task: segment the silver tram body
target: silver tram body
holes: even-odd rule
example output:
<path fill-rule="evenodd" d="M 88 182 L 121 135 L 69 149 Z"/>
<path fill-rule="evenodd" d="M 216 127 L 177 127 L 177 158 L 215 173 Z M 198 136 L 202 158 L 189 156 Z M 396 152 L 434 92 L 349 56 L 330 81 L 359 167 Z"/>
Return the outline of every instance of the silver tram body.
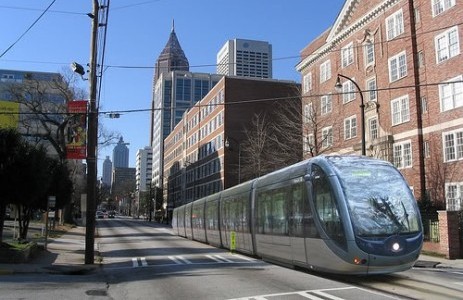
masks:
<path fill-rule="evenodd" d="M 396 272 L 411 269 L 421 250 L 423 238 L 421 220 L 418 208 L 410 189 L 399 171 L 388 162 L 371 158 L 355 156 L 318 156 L 179 207 L 174 210 L 172 224 L 175 234 L 215 246 L 230 249 L 232 231 L 235 238 L 234 244 L 236 251 L 287 265 L 297 266 L 321 272 L 364 275 Z"/>

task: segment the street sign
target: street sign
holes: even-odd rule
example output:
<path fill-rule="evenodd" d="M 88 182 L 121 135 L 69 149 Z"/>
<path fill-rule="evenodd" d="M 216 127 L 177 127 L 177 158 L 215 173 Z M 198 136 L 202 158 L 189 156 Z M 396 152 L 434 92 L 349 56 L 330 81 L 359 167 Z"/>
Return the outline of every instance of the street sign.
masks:
<path fill-rule="evenodd" d="M 48 207 L 51 208 L 55 208 L 56 202 L 56 196 L 49 196 L 48 199 Z"/>

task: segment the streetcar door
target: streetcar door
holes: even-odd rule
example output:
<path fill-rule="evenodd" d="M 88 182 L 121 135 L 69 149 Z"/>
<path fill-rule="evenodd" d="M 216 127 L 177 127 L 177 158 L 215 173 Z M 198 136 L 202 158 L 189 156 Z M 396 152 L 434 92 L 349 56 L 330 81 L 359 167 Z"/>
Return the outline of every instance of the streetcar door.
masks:
<path fill-rule="evenodd" d="M 291 244 L 291 249 L 292 261 L 296 264 L 306 264 L 306 257 L 304 225 L 306 221 L 307 215 L 307 189 L 303 180 L 294 184 L 293 184 L 290 192 L 289 201 L 289 224 L 290 228 L 289 232 Z"/>

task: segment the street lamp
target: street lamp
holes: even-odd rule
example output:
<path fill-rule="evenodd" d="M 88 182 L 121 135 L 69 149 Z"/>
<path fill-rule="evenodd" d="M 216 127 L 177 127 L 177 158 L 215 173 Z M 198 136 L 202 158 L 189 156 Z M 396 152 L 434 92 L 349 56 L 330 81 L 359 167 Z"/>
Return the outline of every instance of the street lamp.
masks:
<path fill-rule="evenodd" d="M 242 182 L 241 181 L 241 147 L 240 143 L 233 138 L 229 137 L 227 137 L 224 144 L 227 149 L 232 150 L 232 148 L 228 139 L 230 138 L 232 140 L 238 145 L 238 183 Z"/>
<path fill-rule="evenodd" d="M 335 88 L 338 92 L 342 91 L 342 83 L 341 85 L 340 77 L 347 79 L 355 85 L 360 96 L 361 102 L 360 109 L 361 107 L 361 117 L 362 137 L 362 147 L 361 152 L 362 150 L 362 155 L 365 156 L 366 154 L 366 147 L 365 130 L 366 132 L 365 125 L 365 115 L 364 117 L 365 112 L 365 108 L 363 94 L 357 83 L 352 79 L 348 77 L 341 74 L 338 74 L 335 86 Z"/>

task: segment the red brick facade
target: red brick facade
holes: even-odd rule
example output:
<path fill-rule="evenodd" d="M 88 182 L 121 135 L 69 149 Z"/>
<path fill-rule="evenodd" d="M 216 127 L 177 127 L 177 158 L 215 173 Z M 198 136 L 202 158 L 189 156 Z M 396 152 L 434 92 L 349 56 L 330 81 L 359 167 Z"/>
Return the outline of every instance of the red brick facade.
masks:
<path fill-rule="evenodd" d="M 402 0 L 374 1 L 348 0 L 331 28 L 309 44 L 301 52 L 301 62 L 296 66 L 302 77 L 303 99 L 304 105 L 312 104 L 316 117 L 306 122 L 305 131 L 306 141 L 315 139 L 304 156 L 323 153 L 360 153 L 362 129 L 361 122 L 360 95 L 355 88 L 355 98 L 346 103 L 342 102 L 345 93 L 334 91 L 338 73 L 348 77 L 357 83 L 364 97 L 365 115 L 366 155 L 382 158 L 396 164 L 413 190 L 416 198 L 420 201 L 427 194 L 438 207 L 446 208 L 446 188 L 449 183 L 463 188 L 463 147 L 463 140 L 459 139 L 459 134 L 463 132 L 463 95 L 461 91 L 463 70 L 463 27 L 459 20 L 463 14 L 463 3 L 459 1 L 435 15 L 433 11 L 433 0 Z M 447 81 L 453 81 L 457 84 L 447 85 L 453 102 L 453 107 L 442 108 L 444 100 L 440 92 Z M 324 128 L 332 128 L 332 145 L 327 147 L 323 144 Z M 366 46 L 369 42 L 374 47 L 374 61 L 368 64 L 366 60 Z M 331 76 L 322 81 L 322 65 L 329 60 Z M 331 94 L 331 111 L 325 112 L 322 97 Z M 438 46 L 438 37 L 440 36 L 454 48 Z M 438 62 L 438 49 L 448 52 L 447 58 Z M 348 57 L 351 50 L 351 63 L 343 64 L 343 56 Z M 451 150 L 445 141 L 450 135 L 453 145 Z M 366 82 L 376 80 L 376 88 L 369 86 Z M 370 94 L 376 90 L 376 99 L 370 102 Z M 309 76 L 312 88 L 303 85 Z M 370 123 L 376 120 L 377 136 Z M 356 128 L 346 134 L 353 121 Z M 397 33 L 394 38 L 388 37 L 390 31 Z M 445 151 L 456 151 L 455 157 Z M 392 76 L 397 68 L 398 78 Z M 341 79 L 341 83 L 346 84 L 349 80 Z"/>

